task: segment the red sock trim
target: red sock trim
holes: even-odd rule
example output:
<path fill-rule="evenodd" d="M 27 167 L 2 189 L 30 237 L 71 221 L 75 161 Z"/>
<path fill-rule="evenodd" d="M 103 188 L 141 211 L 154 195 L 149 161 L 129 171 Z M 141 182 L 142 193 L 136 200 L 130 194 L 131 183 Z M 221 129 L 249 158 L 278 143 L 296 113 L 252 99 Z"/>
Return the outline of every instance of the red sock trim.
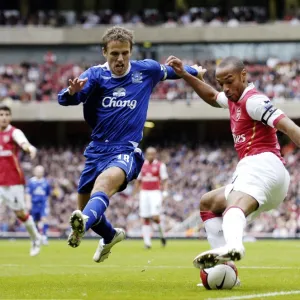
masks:
<path fill-rule="evenodd" d="M 222 215 L 220 214 L 216 214 L 211 211 L 200 211 L 200 216 L 203 222 L 204 222 L 210 219 L 218 217 L 222 217 Z"/>
<path fill-rule="evenodd" d="M 20 217 L 17 218 L 22 222 L 26 222 L 28 220 L 29 216 L 29 214 L 26 214 L 24 218 Z"/>
<path fill-rule="evenodd" d="M 241 208 L 237 206 L 229 206 L 231 207 L 227 207 L 223 214 L 223 216 L 226 214 L 229 209 L 234 208 L 240 209 L 243 213 L 245 216 L 245 213 L 242 208 Z"/>

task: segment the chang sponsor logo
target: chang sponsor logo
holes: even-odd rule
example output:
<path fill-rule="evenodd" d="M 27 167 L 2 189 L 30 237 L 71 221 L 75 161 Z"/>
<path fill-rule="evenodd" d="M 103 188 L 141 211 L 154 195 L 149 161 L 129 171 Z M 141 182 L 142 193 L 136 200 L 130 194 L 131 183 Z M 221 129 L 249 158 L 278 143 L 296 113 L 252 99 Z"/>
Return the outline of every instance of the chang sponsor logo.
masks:
<path fill-rule="evenodd" d="M 113 90 L 113 95 L 112 97 L 108 96 L 103 98 L 102 102 L 102 106 L 106 108 L 117 107 L 127 107 L 133 110 L 134 109 L 136 108 L 137 104 L 137 100 L 123 99 L 118 99 L 118 98 L 127 96 L 126 95 L 126 90 L 123 88 L 118 87 Z"/>
<path fill-rule="evenodd" d="M 127 107 L 133 110 L 134 109 L 136 108 L 137 104 L 137 100 L 117 100 L 117 98 L 115 97 L 104 97 L 102 101 L 102 106 L 106 108 L 111 107 Z"/>

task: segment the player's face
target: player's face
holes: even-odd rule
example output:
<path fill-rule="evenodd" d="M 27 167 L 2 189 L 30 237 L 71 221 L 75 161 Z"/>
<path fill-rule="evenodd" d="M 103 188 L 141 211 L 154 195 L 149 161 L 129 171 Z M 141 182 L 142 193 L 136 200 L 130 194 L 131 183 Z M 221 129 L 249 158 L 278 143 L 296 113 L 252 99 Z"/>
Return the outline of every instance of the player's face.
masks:
<path fill-rule="evenodd" d="M 107 44 L 107 50 L 103 49 L 103 54 L 106 58 L 109 65 L 109 67 L 112 73 L 118 76 L 122 76 L 127 70 L 129 65 L 129 61 L 131 56 L 131 50 L 130 43 L 128 42 L 112 41 Z"/>
<path fill-rule="evenodd" d="M 146 152 L 146 159 L 151 162 L 156 158 L 156 150 L 154 149 L 148 149 Z"/>
<path fill-rule="evenodd" d="M 240 98 L 244 90 L 247 85 L 246 80 L 246 71 L 244 70 L 241 72 L 234 69 L 234 67 L 228 66 L 220 68 L 216 68 L 216 79 L 222 88 L 225 94 L 228 99 L 234 102 L 237 102 Z"/>
<path fill-rule="evenodd" d="M 11 113 L 8 111 L 4 110 L 0 110 L 0 128 L 3 130 L 4 129 L 10 124 L 11 120 Z"/>

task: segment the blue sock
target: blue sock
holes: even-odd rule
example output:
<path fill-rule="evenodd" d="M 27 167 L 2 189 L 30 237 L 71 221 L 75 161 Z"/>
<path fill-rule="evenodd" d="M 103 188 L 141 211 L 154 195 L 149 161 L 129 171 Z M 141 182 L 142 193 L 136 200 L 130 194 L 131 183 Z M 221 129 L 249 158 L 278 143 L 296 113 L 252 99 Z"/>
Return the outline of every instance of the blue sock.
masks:
<path fill-rule="evenodd" d="M 109 200 L 107 195 L 103 192 L 95 192 L 91 197 L 89 201 L 82 212 L 85 215 L 89 217 L 86 223 L 86 232 L 90 228 L 96 223 L 99 222 L 100 219 L 106 210 L 109 204 Z"/>
<path fill-rule="evenodd" d="M 116 231 L 112 226 L 108 220 L 106 218 L 104 214 L 103 214 L 101 219 L 99 223 L 94 225 L 91 229 L 96 233 L 100 235 L 104 240 L 105 244 L 107 244 L 111 242 L 116 233 Z"/>
<path fill-rule="evenodd" d="M 49 226 L 48 224 L 44 224 L 43 227 L 43 231 L 42 229 L 43 235 L 47 236 L 47 233 Z"/>

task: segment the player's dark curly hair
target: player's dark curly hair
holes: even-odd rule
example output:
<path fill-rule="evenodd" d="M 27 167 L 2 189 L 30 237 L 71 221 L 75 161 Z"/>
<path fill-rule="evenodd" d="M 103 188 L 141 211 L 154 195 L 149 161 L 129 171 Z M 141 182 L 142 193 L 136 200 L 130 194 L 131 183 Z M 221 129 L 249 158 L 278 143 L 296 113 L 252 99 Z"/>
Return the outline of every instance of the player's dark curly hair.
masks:
<path fill-rule="evenodd" d="M 107 44 L 112 41 L 129 42 L 130 44 L 130 46 L 131 50 L 134 42 L 134 40 L 133 31 L 127 29 L 123 27 L 117 26 L 115 26 L 108 29 L 107 29 L 102 38 L 102 42 L 104 50 L 107 50 Z"/>

